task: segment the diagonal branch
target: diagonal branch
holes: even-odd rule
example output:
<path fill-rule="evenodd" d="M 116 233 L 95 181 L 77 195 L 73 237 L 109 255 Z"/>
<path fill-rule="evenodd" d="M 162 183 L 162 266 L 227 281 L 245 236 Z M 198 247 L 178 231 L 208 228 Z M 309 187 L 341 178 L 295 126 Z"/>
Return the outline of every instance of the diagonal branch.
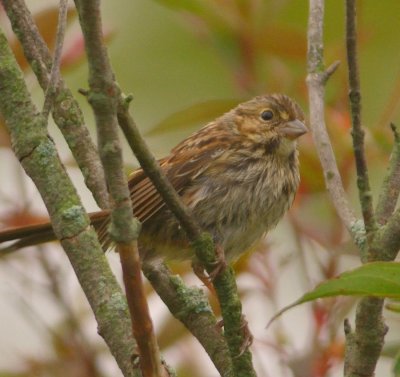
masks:
<path fill-rule="evenodd" d="M 129 95 L 128 97 L 119 99 L 118 108 L 118 118 L 119 124 L 133 152 L 137 158 L 141 166 L 160 194 L 165 202 L 176 217 L 186 232 L 190 240 L 193 241 L 199 238 L 202 232 L 201 229 L 191 216 L 186 206 L 184 206 L 174 188 L 164 173 L 159 167 L 158 163 L 148 148 L 143 138 L 140 133 L 134 120 L 129 113 L 129 104 L 132 99 Z"/>
<path fill-rule="evenodd" d="M 92 193 L 99 207 L 103 209 L 109 208 L 108 194 L 105 182 L 103 169 L 95 146 L 91 139 L 88 131 L 84 124 L 83 116 L 82 112 L 72 94 L 65 84 L 61 76 L 54 95 L 53 117 L 58 127 L 59 127 L 71 150 L 85 179 L 85 183 Z M 14 32 L 18 38 L 21 44 L 25 55 L 36 76 L 41 87 L 44 91 L 49 86 L 52 61 L 50 52 L 39 32 L 27 7 L 24 0 L 0 0 L 10 20 Z"/>

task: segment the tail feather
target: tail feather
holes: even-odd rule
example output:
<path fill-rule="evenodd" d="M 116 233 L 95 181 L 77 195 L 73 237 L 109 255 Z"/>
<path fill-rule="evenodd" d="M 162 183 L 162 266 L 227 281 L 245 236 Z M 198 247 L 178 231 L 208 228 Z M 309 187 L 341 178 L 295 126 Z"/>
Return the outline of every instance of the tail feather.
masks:
<path fill-rule="evenodd" d="M 50 223 L 51 222 L 41 223 L 37 224 L 20 227 L 16 227 L 3 230 L 0 231 L 0 243 L 19 239 L 28 238 L 32 236 L 43 234 L 52 234 L 52 238 L 48 240 L 56 239 Z"/>
<path fill-rule="evenodd" d="M 0 244 L 10 241 L 16 241 L 6 246 L 0 246 L 0 253 L 3 254 L 9 253 L 19 249 L 44 243 L 54 241 L 57 239 L 50 222 L 46 222 L 37 224 L 7 229 L 0 231 Z M 88 214 L 92 224 L 97 231 L 107 220 L 109 215 L 109 211 L 99 211 Z"/>

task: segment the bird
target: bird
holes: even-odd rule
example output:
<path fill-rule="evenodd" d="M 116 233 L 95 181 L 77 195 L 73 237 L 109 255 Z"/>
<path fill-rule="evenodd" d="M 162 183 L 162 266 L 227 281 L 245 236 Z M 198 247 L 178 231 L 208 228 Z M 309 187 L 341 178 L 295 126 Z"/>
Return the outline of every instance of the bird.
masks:
<path fill-rule="evenodd" d="M 208 124 L 179 143 L 166 157 L 159 160 L 159 165 L 202 230 L 210 233 L 214 240 L 221 248 L 228 263 L 234 262 L 275 227 L 293 203 L 300 181 L 297 139 L 308 132 L 303 111 L 293 99 L 283 94 L 264 94 L 242 103 Z M 129 175 L 128 181 L 134 214 L 143 226 L 138 240 L 141 259 L 147 261 L 158 259 L 169 260 L 194 260 L 195 256 L 185 232 L 169 209 L 144 171 L 140 167 Z M 50 223 L 0 231 L 0 243 L 12 240 L 18 240 L 2 250 L 9 251 L 55 239 Z M 112 243 L 108 235 L 109 211 L 100 211 L 89 214 L 104 250 L 112 248 Z"/>

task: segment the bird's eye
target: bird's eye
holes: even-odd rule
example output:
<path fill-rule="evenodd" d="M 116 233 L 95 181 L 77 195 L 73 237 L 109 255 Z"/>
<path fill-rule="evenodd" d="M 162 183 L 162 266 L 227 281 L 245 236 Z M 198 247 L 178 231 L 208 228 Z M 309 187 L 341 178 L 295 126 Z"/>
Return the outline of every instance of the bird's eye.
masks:
<path fill-rule="evenodd" d="M 274 115 L 272 111 L 270 110 L 266 110 L 261 113 L 261 118 L 265 121 L 271 120 L 272 119 Z"/>

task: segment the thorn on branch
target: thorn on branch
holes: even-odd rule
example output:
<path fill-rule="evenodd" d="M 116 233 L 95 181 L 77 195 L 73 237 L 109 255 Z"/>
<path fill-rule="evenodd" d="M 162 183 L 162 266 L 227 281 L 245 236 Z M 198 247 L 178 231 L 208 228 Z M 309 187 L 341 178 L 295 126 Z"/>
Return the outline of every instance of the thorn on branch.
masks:
<path fill-rule="evenodd" d="M 331 64 L 323 73 L 321 77 L 321 81 L 324 85 L 327 81 L 333 74 L 338 68 L 341 63 L 339 60 L 337 60 Z"/>
<path fill-rule="evenodd" d="M 132 94 L 128 94 L 124 99 L 124 103 L 125 102 L 128 107 L 129 105 L 133 100 L 134 98 Z"/>
<path fill-rule="evenodd" d="M 88 97 L 90 92 L 89 90 L 81 88 L 79 88 L 78 91 L 78 93 L 86 97 Z"/>
<path fill-rule="evenodd" d="M 348 318 L 347 317 L 344 321 L 344 331 L 346 336 L 351 334 L 352 330 L 350 322 Z"/>
<path fill-rule="evenodd" d="M 400 134 L 399 134 L 397 126 L 392 122 L 390 123 L 390 127 L 393 133 L 395 142 L 396 144 L 400 144 Z"/>

